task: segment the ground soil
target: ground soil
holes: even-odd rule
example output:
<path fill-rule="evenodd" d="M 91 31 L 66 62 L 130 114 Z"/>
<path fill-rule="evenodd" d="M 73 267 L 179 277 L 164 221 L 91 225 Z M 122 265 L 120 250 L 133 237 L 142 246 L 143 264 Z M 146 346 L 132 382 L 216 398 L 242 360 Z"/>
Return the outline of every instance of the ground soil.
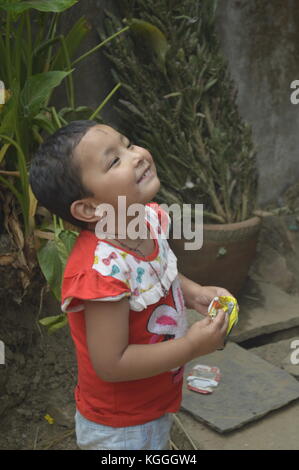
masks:
<path fill-rule="evenodd" d="M 75 386 L 77 370 L 72 341 L 70 337 L 68 327 L 63 328 L 52 335 L 48 335 L 44 328 L 38 324 L 38 316 L 44 316 L 60 314 L 59 305 L 50 292 L 44 294 L 43 305 L 40 312 L 40 297 L 38 292 L 38 297 L 34 303 L 27 299 L 19 307 L 9 302 L 9 314 L 1 321 L 0 338 L 5 344 L 5 365 L 0 365 L 0 449 L 76 449 L 74 430 L 74 418 L 75 408 L 73 390 Z M 46 414 L 53 418 L 53 422 L 45 418 Z"/>

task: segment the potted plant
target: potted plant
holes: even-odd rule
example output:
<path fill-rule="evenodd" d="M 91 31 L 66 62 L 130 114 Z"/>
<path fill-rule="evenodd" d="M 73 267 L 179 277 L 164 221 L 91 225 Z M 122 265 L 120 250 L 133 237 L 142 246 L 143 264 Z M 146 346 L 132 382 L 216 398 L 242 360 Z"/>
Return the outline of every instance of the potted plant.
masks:
<path fill-rule="evenodd" d="M 249 126 L 240 119 L 236 103 L 236 93 L 228 72 L 226 63 L 220 52 L 215 27 L 216 0 L 204 0 L 197 2 L 186 0 L 167 2 L 161 0 L 115 1 L 120 10 L 119 17 L 108 12 L 105 33 L 109 34 L 125 22 L 131 26 L 129 33 L 107 46 L 107 55 L 111 62 L 114 79 L 123 83 L 117 108 L 121 118 L 121 130 L 136 142 L 150 149 L 154 157 L 161 182 L 161 188 L 156 198 L 158 203 L 204 204 L 204 246 L 197 252 L 184 250 L 184 240 L 169 240 L 173 250 L 177 255 L 179 270 L 187 276 L 200 283 L 222 285 L 236 293 L 242 286 L 255 251 L 260 219 L 253 216 L 256 204 L 257 176 L 255 156 Z"/>

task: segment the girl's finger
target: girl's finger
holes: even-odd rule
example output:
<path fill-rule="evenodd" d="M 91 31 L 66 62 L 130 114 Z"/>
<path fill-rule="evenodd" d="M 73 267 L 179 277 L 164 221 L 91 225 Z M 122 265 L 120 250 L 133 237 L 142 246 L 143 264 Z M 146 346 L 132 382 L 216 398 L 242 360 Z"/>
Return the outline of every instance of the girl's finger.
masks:
<path fill-rule="evenodd" d="M 221 328 L 221 332 L 224 334 L 226 334 L 228 328 L 229 322 L 229 316 L 226 312 L 225 314 L 225 320 Z"/>
<path fill-rule="evenodd" d="M 214 323 L 215 321 L 220 328 L 224 323 L 226 319 L 226 312 L 225 314 L 224 310 L 220 309 L 218 312 L 217 316 L 214 319 Z"/>

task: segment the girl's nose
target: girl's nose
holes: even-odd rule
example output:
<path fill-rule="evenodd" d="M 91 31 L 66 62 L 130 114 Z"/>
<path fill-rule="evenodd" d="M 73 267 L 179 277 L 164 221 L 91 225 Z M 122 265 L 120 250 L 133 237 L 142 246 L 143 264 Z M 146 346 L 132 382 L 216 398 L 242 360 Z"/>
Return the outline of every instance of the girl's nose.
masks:
<path fill-rule="evenodd" d="M 142 148 L 140 147 L 134 146 L 133 151 L 134 153 L 133 158 L 134 166 L 139 167 L 137 166 L 142 165 L 145 159 L 145 156 Z"/>

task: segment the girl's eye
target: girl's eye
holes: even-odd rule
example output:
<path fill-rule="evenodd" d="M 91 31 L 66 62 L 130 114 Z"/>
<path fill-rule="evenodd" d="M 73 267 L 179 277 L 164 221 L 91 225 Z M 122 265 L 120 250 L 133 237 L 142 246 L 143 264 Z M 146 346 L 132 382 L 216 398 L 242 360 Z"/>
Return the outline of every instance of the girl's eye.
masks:
<path fill-rule="evenodd" d="M 130 140 L 127 146 L 127 148 L 129 148 L 133 146 L 132 142 Z"/>
<path fill-rule="evenodd" d="M 109 167 L 110 169 L 113 165 L 114 167 L 114 165 L 119 159 L 119 157 L 117 157 L 114 159 L 113 160 Z"/>

